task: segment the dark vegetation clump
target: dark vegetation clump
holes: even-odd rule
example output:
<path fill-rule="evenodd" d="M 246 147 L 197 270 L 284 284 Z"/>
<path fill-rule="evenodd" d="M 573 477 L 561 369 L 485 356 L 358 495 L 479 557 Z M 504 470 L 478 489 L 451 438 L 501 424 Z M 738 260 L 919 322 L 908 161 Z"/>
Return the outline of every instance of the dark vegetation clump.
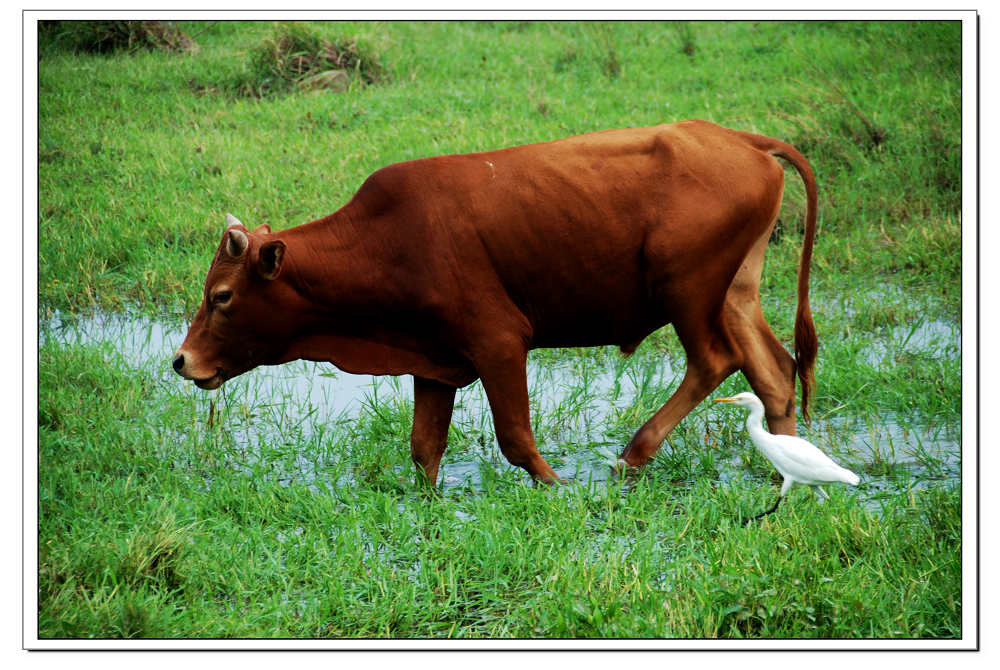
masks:
<path fill-rule="evenodd" d="M 676 22 L 674 26 L 681 45 L 680 52 L 693 60 L 697 49 L 695 41 L 693 28 L 691 22 Z"/>
<path fill-rule="evenodd" d="M 356 40 L 328 42 L 304 25 L 293 23 L 276 24 L 275 32 L 258 45 L 249 55 L 247 79 L 241 87 L 243 93 L 259 97 L 290 91 L 295 88 L 345 88 L 348 79 L 369 84 L 381 82 L 385 76 L 380 60 Z"/>
<path fill-rule="evenodd" d="M 561 73 L 565 71 L 578 60 L 578 54 L 575 47 L 568 47 L 556 59 L 554 65 L 554 69 L 556 73 Z"/>
<path fill-rule="evenodd" d="M 612 80 L 622 75 L 625 69 L 619 55 L 614 28 L 603 22 L 588 22 L 581 25 L 577 43 L 567 47 L 554 61 L 554 70 L 558 73 L 566 72 L 572 68 L 580 67 L 582 72 L 588 68 L 590 64 L 596 64 L 604 76 Z"/>
<path fill-rule="evenodd" d="M 619 58 L 618 51 L 616 45 L 614 33 L 607 23 L 596 23 L 595 35 L 602 52 L 600 59 L 601 68 L 604 75 L 610 79 L 614 79 L 622 74 L 623 68 Z"/>
<path fill-rule="evenodd" d="M 151 49 L 182 52 L 197 52 L 197 43 L 170 22 L 119 20 L 103 20 L 99 21 L 40 21 L 39 26 L 39 50 L 103 53 L 122 51 L 134 52 L 143 49 Z"/>

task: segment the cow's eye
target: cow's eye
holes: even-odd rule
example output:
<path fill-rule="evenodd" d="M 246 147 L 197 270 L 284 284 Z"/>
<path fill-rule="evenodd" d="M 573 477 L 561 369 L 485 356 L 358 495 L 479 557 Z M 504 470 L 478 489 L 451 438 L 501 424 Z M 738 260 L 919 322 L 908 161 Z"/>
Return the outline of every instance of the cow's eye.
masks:
<path fill-rule="evenodd" d="M 222 305 L 228 303 L 232 297 L 232 291 L 226 290 L 216 292 L 213 296 L 213 303 L 217 305 Z"/>

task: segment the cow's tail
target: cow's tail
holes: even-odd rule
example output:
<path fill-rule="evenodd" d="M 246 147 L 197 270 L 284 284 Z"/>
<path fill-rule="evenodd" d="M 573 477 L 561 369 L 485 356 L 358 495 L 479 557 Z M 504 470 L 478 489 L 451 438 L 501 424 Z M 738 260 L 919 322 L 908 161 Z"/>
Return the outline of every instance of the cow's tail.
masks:
<path fill-rule="evenodd" d="M 797 306 L 794 330 L 794 343 L 796 370 L 801 386 L 801 406 L 804 419 L 809 420 L 808 402 L 815 385 L 814 371 L 818 348 L 818 340 L 809 304 L 809 280 L 811 260 L 816 228 L 817 212 L 817 185 L 811 168 L 805 157 L 789 144 L 770 137 L 740 132 L 741 136 L 748 140 L 752 146 L 787 161 L 794 166 L 804 183 L 807 197 L 807 204 L 803 245 L 798 273 Z"/>

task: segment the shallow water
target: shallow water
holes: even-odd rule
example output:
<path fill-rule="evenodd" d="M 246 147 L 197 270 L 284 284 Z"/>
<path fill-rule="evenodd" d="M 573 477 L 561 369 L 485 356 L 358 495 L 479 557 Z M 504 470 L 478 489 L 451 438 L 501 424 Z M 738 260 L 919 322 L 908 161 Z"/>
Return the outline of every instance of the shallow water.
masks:
<path fill-rule="evenodd" d="M 238 394 L 248 403 L 290 402 L 301 408 L 322 408 L 323 414 L 330 418 L 354 416 L 375 398 L 395 395 L 412 402 L 412 383 L 409 377 L 394 377 L 347 374 L 329 364 L 295 361 L 278 366 L 262 366 L 226 382 L 230 395 Z M 533 411 L 573 413 L 568 422 L 581 426 L 617 407 L 628 405 L 641 388 L 676 384 L 675 374 L 667 360 L 654 367 L 630 369 L 627 374 L 620 374 L 613 368 L 597 369 L 580 361 L 542 365 L 529 357 L 528 381 Z M 53 341 L 68 345 L 104 345 L 113 347 L 128 365 L 154 372 L 158 380 L 183 385 L 188 383 L 173 372 L 170 361 L 186 334 L 187 324 L 170 324 L 146 318 L 112 313 L 98 313 L 85 316 L 56 316 L 39 330 L 40 345 Z M 482 415 L 489 407 L 481 384 L 477 382 L 458 392 L 453 420 L 466 421 Z M 574 403 L 573 390 L 585 389 L 584 398 Z M 203 392 L 212 397 L 219 392 Z"/>
<path fill-rule="evenodd" d="M 40 345 L 50 342 L 109 346 L 129 365 L 145 371 L 168 389 L 185 391 L 202 407 L 232 403 L 255 408 L 255 419 L 231 431 L 230 438 L 242 455 L 234 467 L 251 467 L 260 459 L 259 446 L 271 442 L 327 438 L 339 422 L 351 422 L 386 402 L 411 403 L 412 383 L 408 377 L 379 377 L 345 374 L 330 365 L 300 361 L 278 366 L 263 366 L 228 382 L 220 391 L 202 392 L 175 374 L 169 362 L 185 336 L 187 325 L 119 314 L 96 313 L 84 317 L 58 315 L 40 328 Z M 533 421 L 541 452 L 562 478 L 580 481 L 605 482 L 611 475 L 610 467 L 623 445 L 605 433 L 608 417 L 630 409 L 641 397 L 674 389 L 681 379 L 668 360 L 617 359 L 602 366 L 581 358 L 546 361 L 529 356 L 528 375 Z M 832 455 L 870 463 L 873 477 L 898 466 L 911 473 L 916 481 L 959 478 L 961 434 L 957 426 L 928 426 L 897 415 L 864 420 L 837 416 L 818 420 L 802 434 Z M 492 439 L 492 422 L 482 385 L 477 382 L 457 393 L 453 424 L 464 431 L 490 436 L 470 460 L 452 461 L 447 453 L 439 475 L 443 487 L 481 489 L 483 467 L 492 472 L 510 469 Z M 884 352 L 930 348 L 944 355 L 957 355 L 959 332 L 951 323 L 930 321 L 895 330 Z M 299 456 L 285 466 L 296 471 L 287 478 L 313 481 L 330 475 L 308 456 Z M 719 463 L 721 479 L 743 476 L 743 469 L 737 458 Z"/>
<path fill-rule="evenodd" d="M 891 367 L 896 365 L 908 355 L 918 353 L 938 359 L 957 358 L 961 356 L 961 330 L 958 324 L 941 320 L 921 320 L 913 324 L 897 326 L 890 329 L 886 337 L 872 344 L 866 351 L 866 360 L 874 367 Z"/>
<path fill-rule="evenodd" d="M 887 284 L 875 289 L 823 293 L 813 297 L 813 313 L 842 314 L 845 323 L 849 324 L 872 319 L 871 311 L 878 313 L 883 307 L 887 313 L 882 318 L 891 320 L 903 318 L 898 313 L 918 315 L 908 323 L 892 326 L 878 326 L 865 334 L 875 336 L 873 342 L 860 350 L 865 362 L 876 368 L 894 366 L 904 362 L 909 355 L 927 356 L 937 359 L 952 359 L 961 357 L 961 330 L 960 319 L 952 320 L 926 317 L 925 295 L 918 298 L 899 285 Z M 771 299 L 776 308 L 777 299 Z"/>

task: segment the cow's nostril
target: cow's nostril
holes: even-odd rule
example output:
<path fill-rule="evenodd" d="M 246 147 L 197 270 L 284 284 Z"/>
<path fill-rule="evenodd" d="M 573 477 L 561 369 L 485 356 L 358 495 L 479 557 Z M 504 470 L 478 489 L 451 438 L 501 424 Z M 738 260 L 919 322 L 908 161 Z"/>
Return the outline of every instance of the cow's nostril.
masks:
<path fill-rule="evenodd" d="M 181 355 L 176 356 L 172 364 L 175 371 L 179 373 L 184 366 L 184 362 L 185 363 L 183 354 L 179 354 Z"/>

